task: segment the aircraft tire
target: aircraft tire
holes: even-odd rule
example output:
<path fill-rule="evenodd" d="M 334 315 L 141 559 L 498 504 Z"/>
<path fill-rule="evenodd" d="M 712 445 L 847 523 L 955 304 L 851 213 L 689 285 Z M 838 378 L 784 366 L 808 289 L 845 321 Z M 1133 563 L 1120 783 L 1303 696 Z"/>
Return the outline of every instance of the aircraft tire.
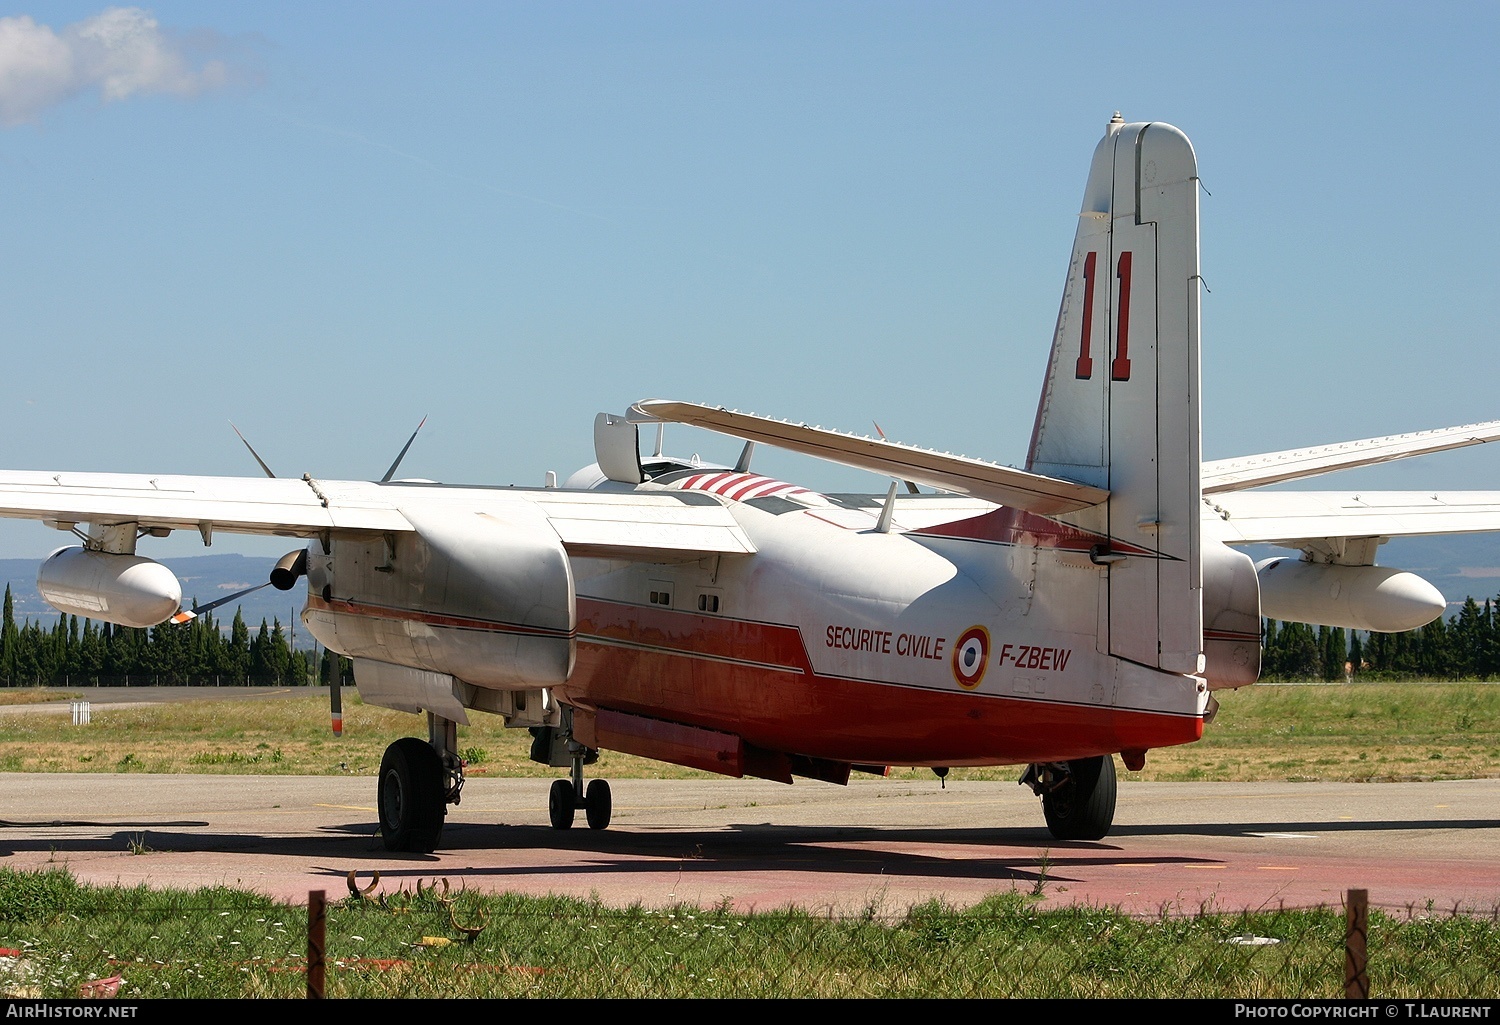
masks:
<path fill-rule="evenodd" d="M 571 828 L 575 815 L 575 794 L 572 781 L 564 779 L 554 780 L 549 793 L 549 818 L 553 829 L 564 830 Z"/>
<path fill-rule="evenodd" d="M 431 853 L 437 845 L 446 812 L 442 764 L 437 753 L 429 743 L 409 736 L 396 741 L 387 748 L 381 763 L 378 785 L 378 806 L 382 839 L 386 849 L 391 851 Z"/>
<path fill-rule="evenodd" d="M 1043 810 L 1049 831 L 1055 839 L 1089 841 L 1102 839 L 1111 829 L 1116 805 L 1117 781 L 1112 755 L 1069 761 L 1069 780 L 1056 790 L 1043 796 Z"/>
<path fill-rule="evenodd" d="M 590 829 L 601 830 L 608 827 L 612 813 L 612 797 L 609 782 L 597 778 L 588 784 L 585 801 L 586 820 Z"/>

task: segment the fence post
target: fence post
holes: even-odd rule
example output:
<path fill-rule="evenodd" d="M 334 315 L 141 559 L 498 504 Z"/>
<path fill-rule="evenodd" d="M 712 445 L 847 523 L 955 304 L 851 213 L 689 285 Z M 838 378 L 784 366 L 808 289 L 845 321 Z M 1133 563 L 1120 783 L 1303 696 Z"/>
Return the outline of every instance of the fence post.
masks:
<path fill-rule="evenodd" d="M 1346 908 L 1345 965 L 1345 997 L 1349 999 L 1369 999 L 1369 981 L 1367 967 L 1368 901 L 1368 891 L 1364 889 L 1347 890 Z"/>
<path fill-rule="evenodd" d="M 309 891 L 308 899 L 307 962 L 307 999 L 325 999 L 325 962 L 326 890 Z"/>

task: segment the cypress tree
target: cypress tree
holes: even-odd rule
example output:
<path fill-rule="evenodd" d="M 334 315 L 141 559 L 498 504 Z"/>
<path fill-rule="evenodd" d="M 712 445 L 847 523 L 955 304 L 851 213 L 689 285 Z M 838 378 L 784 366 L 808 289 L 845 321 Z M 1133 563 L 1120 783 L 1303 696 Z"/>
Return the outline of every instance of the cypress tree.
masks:
<path fill-rule="evenodd" d="M 0 677 L 4 678 L 6 685 L 14 685 L 15 679 L 19 633 L 14 617 L 14 606 L 11 588 L 7 582 L 4 594 L 3 605 L 3 619 L 0 619 Z"/>

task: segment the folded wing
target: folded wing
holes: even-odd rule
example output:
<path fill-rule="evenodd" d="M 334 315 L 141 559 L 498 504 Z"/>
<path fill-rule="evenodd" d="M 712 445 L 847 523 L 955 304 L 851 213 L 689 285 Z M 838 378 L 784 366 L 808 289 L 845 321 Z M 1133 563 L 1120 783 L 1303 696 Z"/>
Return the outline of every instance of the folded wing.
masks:
<path fill-rule="evenodd" d="M 974 459 L 826 429 L 691 403 L 650 399 L 636 404 L 632 413 L 643 422 L 665 421 L 687 424 L 821 458 L 846 465 L 1044 515 L 1066 513 L 1097 505 L 1108 499 L 1108 490 Z"/>
<path fill-rule="evenodd" d="M 1205 495 L 1232 492 L 1420 455 L 1500 440 L 1500 420 L 1475 424 L 1213 461 L 1205 461 L 1202 470 L 1202 488 Z"/>

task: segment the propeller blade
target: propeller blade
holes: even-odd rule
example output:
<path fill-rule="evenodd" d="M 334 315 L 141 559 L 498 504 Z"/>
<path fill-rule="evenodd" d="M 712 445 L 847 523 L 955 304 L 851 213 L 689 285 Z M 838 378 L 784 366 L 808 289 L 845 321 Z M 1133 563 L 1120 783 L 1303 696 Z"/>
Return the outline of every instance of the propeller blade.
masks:
<path fill-rule="evenodd" d="M 235 425 L 230 421 L 230 425 L 240 439 L 245 445 L 268 478 L 275 479 L 276 476 L 262 459 Z"/>
<path fill-rule="evenodd" d="M 247 588 L 203 605 L 196 605 L 192 610 L 181 610 L 172 617 L 169 621 L 175 624 L 187 623 L 201 615 L 262 588 L 270 585 L 270 581 Z"/>
<path fill-rule="evenodd" d="M 413 442 L 425 423 L 426 417 L 424 416 L 405 445 L 380 481 L 382 483 L 391 481 L 399 465 L 404 458 Z"/>
<path fill-rule="evenodd" d="M 918 487 L 915 483 L 909 481 L 903 481 L 909 494 L 921 494 Z M 872 423 L 881 440 L 887 441 L 888 439 L 878 423 L 872 419 Z"/>

